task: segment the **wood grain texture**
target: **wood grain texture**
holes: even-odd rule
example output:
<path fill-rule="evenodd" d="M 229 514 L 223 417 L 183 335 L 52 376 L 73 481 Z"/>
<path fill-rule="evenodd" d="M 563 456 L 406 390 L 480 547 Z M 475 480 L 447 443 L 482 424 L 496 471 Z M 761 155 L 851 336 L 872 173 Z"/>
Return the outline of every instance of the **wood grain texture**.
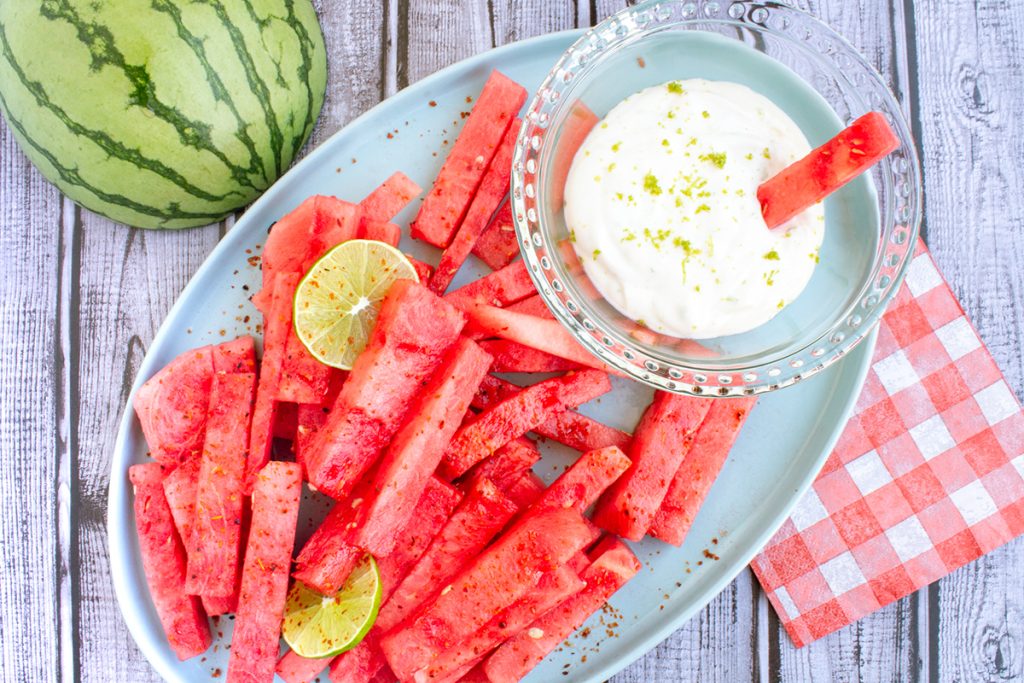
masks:
<path fill-rule="evenodd" d="M 149 342 L 180 290 L 233 222 L 185 233 L 153 233 L 122 228 L 74 207 L 33 170 L 0 123 L 0 241 L 14 257 L 0 281 L 0 419 L 5 438 L 0 446 L 0 558 L 8 579 L 0 582 L 1 681 L 159 681 L 127 633 L 113 595 L 106 549 L 105 509 L 113 435 L 131 383 Z M 1024 171 L 1024 95 L 1024 15 L 1008 0 L 951 3 L 901 0 L 792 0 L 824 18 L 868 56 L 912 111 L 925 170 L 926 238 L 938 262 L 1018 396 L 1024 397 L 1024 203 L 1020 192 Z M 748 570 L 667 641 L 615 678 L 616 683 L 667 681 L 1024 681 L 1024 542 L 1017 540 L 922 591 L 799 651 L 793 648 Z M 499 44 L 598 21 L 627 4 L 622 0 L 315 0 L 330 54 L 327 103 L 312 139 L 315 145 L 388 94 L 451 63 Z"/>
<path fill-rule="evenodd" d="M 388 50 L 394 51 L 393 42 L 389 47 L 386 21 L 388 12 L 381 12 L 381 2 L 350 2 L 346 0 L 317 0 L 316 6 L 325 40 L 328 57 L 328 85 L 325 103 L 318 122 L 303 153 L 307 153 L 347 123 L 376 104 L 387 95 Z"/>
<path fill-rule="evenodd" d="M 0 583 L 0 654 L 0 678 L 9 682 L 50 679 L 61 659 L 61 631 L 66 625 L 61 600 L 73 598 L 68 569 L 63 563 L 58 541 L 59 490 L 59 464 L 67 444 L 66 417 L 59 402 L 60 384 L 65 374 L 61 354 L 59 322 L 61 197 L 57 190 L 45 182 L 18 150 L 7 127 L 0 129 L 0 247 L 10 257 L 0 284 L 0 428 L 4 437 L 0 442 L 0 563 L 5 577 Z"/>
<path fill-rule="evenodd" d="M 759 653 L 759 614 L 757 603 L 760 590 L 749 569 L 745 571 L 693 618 L 652 651 L 613 678 L 614 683 L 645 683 L 655 681 L 694 681 L 722 683 L 759 680 L 761 664 Z"/>
<path fill-rule="evenodd" d="M 1024 564 L 1024 543 L 1020 539 L 965 566 L 939 582 L 936 589 L 938 613 L 943 617 L 936 622 L 937 631 L 932 678 L 945 681 L 982 681 L 986 683 L 1024 680 L 1024 654 L 1021 649 L 1024 638 L 1024 583 L 1020 569 Z"/>
<path fill-rule="evenodd" d="M 533 0 L 522 2 L 511 0 L 495 0 L 488 4 L 491 24 L 495 45 L 501 45 L 549 33 L 590 25 L 589 6 L 570 0 Z"/>
<path fill-rule="evenodd" d="M 949 3 L 930 0 L 915 3 L 912 59 L 917 97 L 915 116 L 925 171 L 926 238 L 934 257 L 1019 399 L 1024 397 L 1024 205 L 1020 189 L 1024 180 L 1024 101 L 1019 93 L 1024 71 L 1024 18 L 1017 3 L 1003 2 Z M 955 681 L 1024 681 L 1024 541 L 1017 539 L 928 588 L 931 621 L 928 644 L 930 674 L 933 679 Z"/>

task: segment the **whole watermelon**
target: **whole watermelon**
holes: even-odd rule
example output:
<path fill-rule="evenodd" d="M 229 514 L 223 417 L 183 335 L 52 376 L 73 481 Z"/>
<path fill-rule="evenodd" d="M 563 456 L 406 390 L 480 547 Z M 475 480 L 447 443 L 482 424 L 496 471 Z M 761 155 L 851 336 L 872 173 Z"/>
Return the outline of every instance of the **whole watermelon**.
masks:
<path fill-rule="evenodd" d="M 322 33 L 310 0 L 0 0 L 0 104 L 9 126 L 27 155 L 64 193 L 87 208 L 121 222 L 145 228 L 180 228 L 212 223 L 254 199 L 287 168 L 309 136 L 322 106 L 326 82 L 326 56 Z"/>

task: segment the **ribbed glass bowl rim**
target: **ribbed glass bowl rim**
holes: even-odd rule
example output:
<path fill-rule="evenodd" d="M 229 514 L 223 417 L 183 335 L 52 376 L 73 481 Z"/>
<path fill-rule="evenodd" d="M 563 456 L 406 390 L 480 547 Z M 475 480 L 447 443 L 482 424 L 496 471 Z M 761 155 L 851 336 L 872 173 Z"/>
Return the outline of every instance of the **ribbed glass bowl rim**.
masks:
<path fill-rule="evenodd" d="M 730 397 L 759 394 L 787 387 L 815 374 L 841 359 L 872 332 L 901 286 L 914 253 L 921 222 L 921 175 L 916 147 L 901 107 L 877 71 L 849 42 L 811 14 L 774 2 L 694 0 L 650 0 L 622 10 L 591 28 L 562 54 L 531 100 L 515 147 L 511 188 L 514 222 L 521 252 L 540 295 L 557 318 L 583 346 L 609 366 L 656 389 L 698 396 Z M 869 276 L 850 305 L 819 338 L 780 357 L 743 366 L 696 362 L 687 365 L 646 349 L 604 321 L 577 288 L 572 276 L 562 268 L 560 259 L 546 256 L 556 246 L 547 239 L 540 203 L 543 199 L 543 182 L 536 181 L 545 139 L 554 130 L 546 125 L 573 101 L 572 90 L 592 72 L 602 56 L 622 46 L 671 28 L 714 24 L 767 33 L 781 41 L 796 45 L 822 65 L 845 91 L 853 91 L 852 98 L 867 107 L 852 83 L 819 53 L 809 51 L 784 31 L 768 25 L 768 18 L 781 15 L 788 19 L 787 26 L 798 24 L 812 28 L 814 38 L 824 38 L 872 80 L 901 145 L 907 168 L 901 171 L 909 179 L 903 201 L 910 206 L 905 220 L 896 221 L 895 208 L 887 215 L 879 215 L 883 230 Z M 899 202 L 893 182 L 891 159 L 880 161 L 884 186 L 878 195 Z M 898 255 L 896 263 L 886 264 L 887 256 Z"/>

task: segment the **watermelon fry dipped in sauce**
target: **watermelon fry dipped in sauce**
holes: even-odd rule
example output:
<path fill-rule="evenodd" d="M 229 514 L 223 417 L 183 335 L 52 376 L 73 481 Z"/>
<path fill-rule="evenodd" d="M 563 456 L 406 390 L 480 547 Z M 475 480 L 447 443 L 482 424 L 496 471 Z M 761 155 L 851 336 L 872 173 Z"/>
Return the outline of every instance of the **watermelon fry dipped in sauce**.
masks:
<path fill-rule="evenodd" d="M 899 140 L 882 114 L 878 112 L 869 112 L 856 120 L 839 134 L 798 161 L 787 167 L 760 186 L 757 193 L 765 223 L 770 228 L 779 227 L 807 208 L 820 201 L 873 166 L 881 159 L 899 147 Z"/>

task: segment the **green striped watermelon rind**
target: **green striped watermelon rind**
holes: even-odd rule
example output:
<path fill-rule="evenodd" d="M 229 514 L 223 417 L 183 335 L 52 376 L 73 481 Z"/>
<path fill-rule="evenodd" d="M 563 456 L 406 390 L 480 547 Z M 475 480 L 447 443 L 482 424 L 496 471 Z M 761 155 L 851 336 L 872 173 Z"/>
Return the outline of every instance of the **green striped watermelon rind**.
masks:
<path fill-rule="evenodd" d="M 285 171 L 307 141 L 322 107 L 326 85 L 326 49 L 311 0 L 106 0 L 41 0 L 41 2 L 0 2 L 0 109 L 20 147 L 43 174 L 76 202 L 113 220 L 143 228 L 182 228 L 213 223 L 252 201 Z"/>

